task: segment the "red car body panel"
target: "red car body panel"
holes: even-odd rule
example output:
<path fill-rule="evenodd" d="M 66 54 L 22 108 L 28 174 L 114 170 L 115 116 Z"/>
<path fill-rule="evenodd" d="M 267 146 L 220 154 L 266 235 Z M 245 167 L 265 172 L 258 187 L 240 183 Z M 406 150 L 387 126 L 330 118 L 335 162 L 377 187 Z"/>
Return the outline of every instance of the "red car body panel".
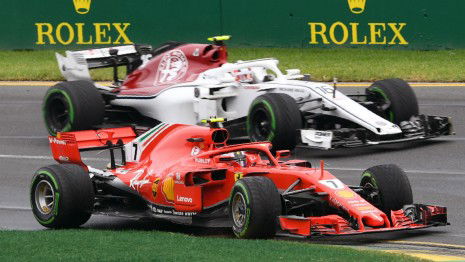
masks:
<path fill-rule="evenodd" d="M 388 227 L 383 227 L 367 228 L 361 224 L 362 226 L 357 230 L 351 227 L 351 225 L 343 218 L 337 215 L 330 215 L 319 217 L 308 217 L 302 218 L 281 216 L 279 219 L 281 228 L 293 234 L 303 236 L 309 236 L 313 234 L 330 235 L 350 235 L 366 233 L 374 233 L 394 231 L 409 230 L 431 227 L 434 226 L 423 223 L 418 223 L 406 216 L 402 210 L 391 211 L 391 218 L 392 224 Z M 422 216 L 439 216 L 447 214 L 447 210 L 445 207 L 433 206 L 427 206 L 428 210 L 424 210 Z"/>
<path fill-rule="evenodd" d="M 128 75 L 122 86 L 119 90 L 118 96 L 155 96 L 159 93 L 175 84 L 193 81 L 197 79 L 198 75 L 206 70 L 219 67 L 227 62 L 227 52 L 225 46 L 221 46 L 206 44 L 185 44 L 159 55 L 148 61 L 146 65 L 137 69 Z"/>
<path fill-rule="evenodd" d="M 283 215 L 279 218 L 281 229 L 296 235 L 307 236 L 314 234 L 334 235 L 379 232 L 427 227 L 429 218 L 448 214 L 445 208 L 434 206 L 424 206 L 422 217 L 426 219 L 421 223 L 415 222 L 401 210 L 386 214 L 374 206 L 326 170 L 323 164 L 317 169 L 295 165 L 303 161 L 293 160 L 285 162 L 274 157 L 270 151 L 271 143 L 261 142 L 227 146 L 226 142 L 229 136 L 225 129 L 176 124 L 172 125 L 162 123 L 136 138 L 135 132 L 130 128 L 102 129 L 95 131 L 85 131 L 62 133 L 55 138 L 49 137 L 54 159 L 61 163 L 76 163 L 86 168 L 79 155 L 79 150 L 86 150 L 90 148 L 99 148 L 106 145 L 124 145 L 126 163 L 122 166 L 106 170 L 107 174 L 120 181 L 143 198 L 154 213 L 176 216 L 195 216 L 205 211 L 228 202 L 232 188 L 237 180 L 249 176 L 265 176 L 272 180 L 281 194 L 285 196 L 291 188 L 294 192 L 302 190 L 319 196 L 333 208 L 347 214 L 346 219 L 336 214 L 314 217 L 307 217 L 291 215 Z M 228 160 L 229 155 L 243 151 L 244 161 Z"/>

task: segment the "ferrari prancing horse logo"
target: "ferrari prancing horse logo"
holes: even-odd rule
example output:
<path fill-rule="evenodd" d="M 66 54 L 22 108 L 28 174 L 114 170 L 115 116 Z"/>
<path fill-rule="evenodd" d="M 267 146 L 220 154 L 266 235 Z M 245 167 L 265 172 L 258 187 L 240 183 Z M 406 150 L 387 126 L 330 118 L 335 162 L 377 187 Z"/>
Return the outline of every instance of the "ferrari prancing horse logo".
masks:
<path fill-rule="evenodd" d="M 242 179 L 244 174 L 242 172 L 238 172 L 234 174 L 235 181 L 240 180 L 238 179 Z"/>

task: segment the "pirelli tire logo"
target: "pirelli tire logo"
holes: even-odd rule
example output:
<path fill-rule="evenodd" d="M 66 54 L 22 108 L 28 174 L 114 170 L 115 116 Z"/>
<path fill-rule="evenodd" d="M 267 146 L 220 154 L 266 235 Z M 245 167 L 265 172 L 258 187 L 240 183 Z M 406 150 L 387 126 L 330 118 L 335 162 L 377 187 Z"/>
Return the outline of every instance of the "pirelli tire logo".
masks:
<path fill-rule="evenodd" d="M 127 22 L 114 21 L 112 22 L 94 22 L 90 23 L 82 22 L 70 22 L 64 21 L 60 23 L 53 23 L 40 21 L 40 22 L 35 23 L 36 35 L 35 45 L 68 45 L 72 44 L 81 45 L 106 45 L 133 44 L 129 36 L 131 23 Z M 66 0 L 59 3 L 68 3 L 70 12 L 76 11 L 80 18 L 86 18 L 89 20 L 89 13 L 94 9 L 92 6 L 92 0 Z"/>
<path fill-rule="evenodd" d="M 389 46 L 398 45 L 405 46 L 409 44 L 408 39 L 405 34 L 405 30 L 409 24 L 402 22 L 381 22 L 377 21 L 369 22 L 360 22 L 364 19 L 364 15 L 368 10 L 375 11 L 369 8 L 369 2 L 375 0 L 347 0 L 347 11 L 348 16 L 355 16 L 353 20 L 360 20 L 346 23 L 339 21 L 335 21 L 331 23 L 323 22 L 309 22 L 310 38 L 309 45 L 385 45 Z M 345 0 L 340 2 L 342 4 Z"/>

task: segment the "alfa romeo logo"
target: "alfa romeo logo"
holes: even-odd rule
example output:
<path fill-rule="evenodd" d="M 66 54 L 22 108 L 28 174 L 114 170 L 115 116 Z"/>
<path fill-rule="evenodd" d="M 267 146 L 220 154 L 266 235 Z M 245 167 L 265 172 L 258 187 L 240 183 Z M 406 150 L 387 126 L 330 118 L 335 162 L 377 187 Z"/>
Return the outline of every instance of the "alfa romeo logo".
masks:
<path fill-rule="evenodd" d="M 163 56 L 158 67 L 158 70 L 156 78 L 155 84 L 164 84 L 173 82 L 182 78 L 186 74 L 188 66 L 187 58 L 181 50 L 172 50 Z"/>

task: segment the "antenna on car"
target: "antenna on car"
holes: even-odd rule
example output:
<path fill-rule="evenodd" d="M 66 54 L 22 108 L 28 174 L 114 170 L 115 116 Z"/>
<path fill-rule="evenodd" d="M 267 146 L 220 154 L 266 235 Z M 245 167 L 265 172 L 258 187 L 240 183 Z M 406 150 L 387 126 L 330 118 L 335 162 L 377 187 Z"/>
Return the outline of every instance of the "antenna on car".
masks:
<path fill-rule="evenodd" d="M 333 77 L 333 98 L 335 98 L 337 89 L 337 83 L 338 79 L 335 77 Z"/>
<path fill-rule="evenodd" d="M 231 36 L 229 35 L 223 35 L 221 36 L 217 36 L 209 37 L 208 40 L 209 41 L 213 42 L 215 45 L 221 46 L 225 46 L 224 41 L 230 40 L 231 38 Z"/>

